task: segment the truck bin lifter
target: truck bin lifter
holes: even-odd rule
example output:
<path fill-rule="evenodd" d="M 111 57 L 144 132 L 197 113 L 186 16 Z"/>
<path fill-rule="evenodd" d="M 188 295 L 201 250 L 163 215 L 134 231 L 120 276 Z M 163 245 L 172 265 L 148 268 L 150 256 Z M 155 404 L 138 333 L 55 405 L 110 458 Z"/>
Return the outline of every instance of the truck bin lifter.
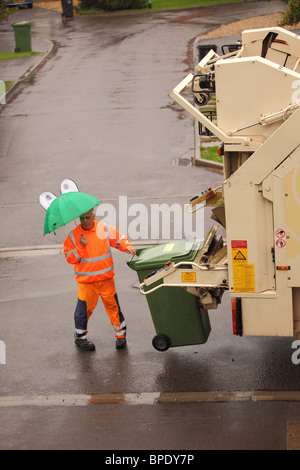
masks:
<path fill-rule="evenodd" d="M 198 64 L 195 74 L 189 74 L 169 93 L 171 97 L 224 144 L 224 180 L 221 188 L 209 189 L 190 201 L 186 209 L 196 210 L 196 206 L 204 201 L 209 205 L 214 205 L 213 212 L 226 230 L 226 243 L 215 238 L 217 224 L 212 227 L 197 258 L 191 264 L 170 263 L 140 283 L 140 292 L 146 295 L 162 286 L 180 286 L 199 297 L 204 309 L 217 308 L 223 291 L 228 289 L 232 305 L 233 331 L 235 335 L 295 336 L 300 339 L 300 125 L 300 36 L 279 27 L 243 31 L 241 49 L 219 57 L 212 49 Z M 205 89 L 216 94 L 216 106 L 217 124 L 209 119 L 196 107 L 199 103 L 199 94 Z M 195 99 L 192 105 L 180 93 L 189 88 Z M 144 287 L 155 283 L 158 279 L 163 280 L 161 284 L 145 292 Z M 216 204 L 221 197 L 225 205 Z M 193 275 L 181 276 L 183 271 Z"/>

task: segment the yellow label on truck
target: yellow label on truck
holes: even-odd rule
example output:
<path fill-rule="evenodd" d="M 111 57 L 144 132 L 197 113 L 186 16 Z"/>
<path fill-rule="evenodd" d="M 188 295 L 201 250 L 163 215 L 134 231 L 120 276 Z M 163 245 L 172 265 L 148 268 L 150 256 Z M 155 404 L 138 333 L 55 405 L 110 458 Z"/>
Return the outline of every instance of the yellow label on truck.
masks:
<path fill-rule="evenodd" d="M 233 267 L 233 284 L 234 292 L 243 293 L 241 292 L 250 293 L 255 293 L 255 281 L 254 264 L 240 264 Z"/>
<path fill-rule="evenodd" d="M 247 241 L 241 240 L 232 240 L 231 243 L 232 258 L 233 264 L 236 263 L 247 263 L 248 259 Z"/>
<path fill-rule="evenodd" d="M 196 273 L 194 272 L 182 272 L 181 275 L 182 282 L 196 282 Z"/>
<path fill-rule="evenodd" d="M 254 264 L 248 264 L 248 257 L 247 240 L 231 240 L 232 262 L 233 284 L 233 292 L 240 292 L 251 293 L 255 292 L 255 277 Z"/>

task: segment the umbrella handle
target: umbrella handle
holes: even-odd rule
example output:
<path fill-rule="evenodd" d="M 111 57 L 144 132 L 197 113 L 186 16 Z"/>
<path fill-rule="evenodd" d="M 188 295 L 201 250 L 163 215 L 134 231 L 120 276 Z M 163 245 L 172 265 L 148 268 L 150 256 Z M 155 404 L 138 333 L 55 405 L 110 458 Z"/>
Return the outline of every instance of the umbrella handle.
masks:
<path fill-rule="evenodd" d="M 82 236 L 83 234 L 80 229 L 75 220 L 74 221 L 74 222 L 79 231 Z"/>

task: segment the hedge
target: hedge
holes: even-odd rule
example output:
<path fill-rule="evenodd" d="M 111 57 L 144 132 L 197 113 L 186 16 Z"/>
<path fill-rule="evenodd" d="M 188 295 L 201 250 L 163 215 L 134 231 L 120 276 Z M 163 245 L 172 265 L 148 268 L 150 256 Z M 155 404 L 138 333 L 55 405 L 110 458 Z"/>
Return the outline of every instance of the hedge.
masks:
<path fill-rule="evenodd" d="M 147 8 L 148 4 L 148 0 L 82 0 L 80 4 L 80 8 L 85 9 L 93 9 L 107 11 L 127 10 L 130 9 L 138 9 Z"/>

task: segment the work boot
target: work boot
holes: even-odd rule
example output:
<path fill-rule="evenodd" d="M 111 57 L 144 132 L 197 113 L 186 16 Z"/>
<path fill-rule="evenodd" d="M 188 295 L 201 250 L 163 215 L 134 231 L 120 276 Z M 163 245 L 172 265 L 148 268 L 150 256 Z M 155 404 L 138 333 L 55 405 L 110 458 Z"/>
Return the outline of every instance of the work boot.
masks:
<path fill-rule="evenodd" d="M 95 350 L 95 344 L 89 341 L 85 338 L 86 339 L 75 338 L 75 344 L 81 349 L 91 351 Z"/>
<path fill-rule="evenodd" d="M 116 343 L 116 349 L 122 349 L 126 347 L 126 338 L 117 338 Z"/>

